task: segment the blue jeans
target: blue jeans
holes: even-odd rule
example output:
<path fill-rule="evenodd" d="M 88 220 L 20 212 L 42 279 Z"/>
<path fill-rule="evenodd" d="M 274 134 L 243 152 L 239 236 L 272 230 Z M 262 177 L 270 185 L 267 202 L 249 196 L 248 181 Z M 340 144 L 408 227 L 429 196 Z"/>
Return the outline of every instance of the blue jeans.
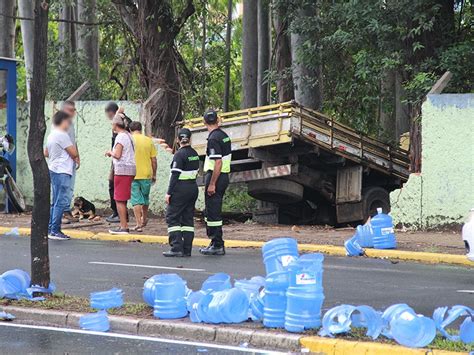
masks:
<path fill-rule="evenodd" d="M 68 204 L 64 212 L 71 212 L 72 210 L 72 206 L 74 191 L 75 182 L 76 174 L 76 164 L 74 164 L 73 173 L 71 177 L 70 187 L 68 193 Z"/>
<path fill-rule="evenodd" d="M 71 175 L 65 174 L 60 174 L 50 171 L 51 186 L 52 190 L 52 194 L 50 216 L 49 224 L 48 229 L 48 233 L 56 233 L 60 232 L 61 228 L 61 222 L 62 216 L 69 203 L 68 199 L 71 182 Z"/>

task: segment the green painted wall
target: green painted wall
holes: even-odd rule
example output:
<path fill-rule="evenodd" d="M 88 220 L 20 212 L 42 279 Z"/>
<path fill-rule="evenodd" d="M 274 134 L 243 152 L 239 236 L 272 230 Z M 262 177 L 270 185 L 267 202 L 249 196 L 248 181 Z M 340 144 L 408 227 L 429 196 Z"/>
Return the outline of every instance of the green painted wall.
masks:
<path fill-rule="evenodd" d="M 391 192 L 392 214 L 395 222 L 414 228 L 434 228 L 454 224 L 462 223 L 469 210 L 474 206 L 474 94 L 443 94 L 439 95 L 429 95 L 422 108 L 422 174 L 412 174 L 402 189 Z"/>
<path fill-rule="evenodd" d="M 77 102 L 77 108 L 76 127 L 77 141 L 81 157 L 81 166 L 77 173 L 75 189 L 75 195 L 84 197 L 90 200 L 99 208 L 105 208 L 109 206 L 108 184 L 108 176 L 111 163 L 110 158 L 105 158 L 104 153 L 111 147 L 111 125 L 109 120 L 105 117 L 104 108 L 107 102 L 91 101 L 89 102 Z M 26 105 L 20 105 L 18 117 L 18 135 L 17 139 L 18 169 L 17 178 L 30 206 L 33 200 L 32 177 L 27 155 L 28 113 Z M 172 156 L 166 152 L 158 145 L 158 160 L 157 183 L 152 189 L 150 210 L 155 213 L 161 213 L 165 209 L 164 196 L 166 192 L 169 176 L 169 168 Z M 118 103 L 124 106 L 126 114 L 134 120 L 138 119 L 141 105 L 129 102 Z M 46 114 L 47 126 L 51 127 L 51 118 L 53 110 L 53 103 L 46 102 Z"/>

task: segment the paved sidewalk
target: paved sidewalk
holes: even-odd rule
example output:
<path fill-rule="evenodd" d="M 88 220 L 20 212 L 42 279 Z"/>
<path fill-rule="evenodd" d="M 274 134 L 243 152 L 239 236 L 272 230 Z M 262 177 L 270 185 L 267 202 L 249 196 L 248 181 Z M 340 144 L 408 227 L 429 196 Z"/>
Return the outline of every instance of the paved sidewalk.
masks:
<path fill-rule="evenodd" d="M 327 226 L 297 226 L 275 225 L 266 225 L 246 222 L 246 223 L 227 221 L 224 228 L 226 239 L 253 241 L 267 241 L 277 237 L 290 236 L 297 239 L 299 243 L 310 244 L 343 246 L 345 240 L 354 234 L 354 228 L 334 228 Z M 402 250 L 435 253 L 455 254 L 460 255 L 465 254 L 465 249 L 460 232 L 437 232 L 433 231 L 427 232 L 413 232 L 397 230 L 398 250 Z M 0 214 L 0 227 L 30 227 L 30 218 L 29 214 L 17 215 L 10 215 Z M 167 235 L 167 227 L 163 218 L 152 218 L 145 229 L 143 234 L 163 236 Z M 104 221 L 98 226 L 86 220 L 73 226 L 75 230 L 90 231 L 96 233 L 107 232 L 109 225 Z M 205 237 L 205 229 L 202 221 L 196 220 L 196 237 Z M 65 230 L 72 226 L 64 226 Z"/>

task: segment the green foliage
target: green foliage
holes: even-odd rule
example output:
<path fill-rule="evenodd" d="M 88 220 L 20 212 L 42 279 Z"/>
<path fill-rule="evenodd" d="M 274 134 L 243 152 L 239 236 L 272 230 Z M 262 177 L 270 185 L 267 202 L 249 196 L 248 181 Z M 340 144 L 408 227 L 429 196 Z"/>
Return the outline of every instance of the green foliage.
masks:
<path fill-rule="evenodd" d="M 257 201 L 249 196 L 247 193 L 247 188 L 245 184 L 231 184 L 228 189 L 224 200 L 223 209 L 224 211 L 233 212 L 250 212 L 254 211 L 257 207 Z"/>

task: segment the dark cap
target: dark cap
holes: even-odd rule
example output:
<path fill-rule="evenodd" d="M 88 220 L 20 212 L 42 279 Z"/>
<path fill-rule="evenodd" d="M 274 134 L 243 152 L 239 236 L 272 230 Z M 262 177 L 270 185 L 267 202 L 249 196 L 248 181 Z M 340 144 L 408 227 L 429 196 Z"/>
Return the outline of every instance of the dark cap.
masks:
<path fill-rule="evenodd" d="M 186 128 L 181 128 L 178 133 L 178 137 L 180 141 L 184 139 L 190 140 L 192 134 L 190 130 Z"/>
<path fill-rule="evenodd" d="M 203 117 L 205 122 L 208 124 L 213 124 L 217 123 L 218 119 L 218 117 L 217 112 L 213 110 L 210 110 L 206 112 Z"/>

